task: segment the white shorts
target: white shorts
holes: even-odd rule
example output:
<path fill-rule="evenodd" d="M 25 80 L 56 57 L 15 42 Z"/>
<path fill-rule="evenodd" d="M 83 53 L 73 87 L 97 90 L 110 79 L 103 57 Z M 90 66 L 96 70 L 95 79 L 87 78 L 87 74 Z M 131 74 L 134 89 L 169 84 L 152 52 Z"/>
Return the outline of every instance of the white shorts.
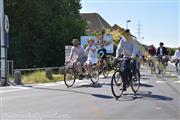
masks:
<path fill-rule="evenodd" d="M 89 63 L 93 64 L 97 63 L 97 59 L 95 58 L 88 58 L 86 62 L 84 63 L 89 64 Z"/>

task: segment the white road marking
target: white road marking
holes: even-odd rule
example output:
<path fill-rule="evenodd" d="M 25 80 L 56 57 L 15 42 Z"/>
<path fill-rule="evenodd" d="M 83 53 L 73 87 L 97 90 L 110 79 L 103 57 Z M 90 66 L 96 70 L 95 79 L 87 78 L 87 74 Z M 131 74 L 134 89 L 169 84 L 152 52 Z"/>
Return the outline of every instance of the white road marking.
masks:
<path fill-rule="evenodd" d="M 179 81 L 175 81 L 175 83 L 180 83 L 180 79 Z"/>
<path fill-rule="evenodd" d="M 53 86 L 63 84 L 65 83 L 62 81 L 58 82 L 48 83 L 36 84 L 33 86 L 48 86 L 46 87 L 50 86 Z"/>
<path fill-rule="evenodd" d="M 148 84 L 147 83 L 149 82 L 145 81 L 140 81 L 140 83 Z"/>
<path fill-rule="evenodd" d="M 0 93 L 4 93 L 17 91 L 24 90 L 31 89 L 33 88 L 23 87 L 18 87 L 14 86 L 16 87 L 12 86 L 11 88 L 16 88 L 12 90 L 2 90 L 1 88 Z"/>
<path fill-rule="evenodd" d="M 158 110 L 162 109 L 159 107 L 154 108 L 157 110 Z"/>
<path fill-rule="evenodd" d="M 165 83 L 165 81 L 155 81 L 158 83 Z"/>

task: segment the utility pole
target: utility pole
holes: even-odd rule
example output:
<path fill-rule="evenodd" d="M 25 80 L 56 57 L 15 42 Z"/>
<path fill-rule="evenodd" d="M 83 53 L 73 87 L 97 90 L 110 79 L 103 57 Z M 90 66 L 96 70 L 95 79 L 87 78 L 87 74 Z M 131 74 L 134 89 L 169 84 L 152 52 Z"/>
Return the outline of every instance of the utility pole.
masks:
<path fill-rule="evenodd" d="M 141 40 L 141 25 L 139 20 L 138 22 L 138 29 L 137 27 L 138 33 L 138 38 L 139 42 L 143 42 Z"/>
<path fill-rule="evenodd" d="M 1 43 L 1 72 L 0 76 L 1 74 L 0 78 L 1 76 L 0 86 L 5 86 L 7 82 L 7 51 L 5 39 L 5 27 L 4 20 L 5 22 L 4 18 L 5 20 L 4 11 L 4 1 L 2 0 L 0 0 L 0 37 L 1 41 L 0 39 Z"/>

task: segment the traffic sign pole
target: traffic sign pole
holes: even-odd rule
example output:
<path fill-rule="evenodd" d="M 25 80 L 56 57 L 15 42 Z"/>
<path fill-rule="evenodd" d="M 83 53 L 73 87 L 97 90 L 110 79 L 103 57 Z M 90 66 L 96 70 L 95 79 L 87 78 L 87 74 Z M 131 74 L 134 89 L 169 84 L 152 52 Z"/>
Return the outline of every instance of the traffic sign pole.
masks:
<path fill-rule="evenodd" d="M 0 86 L 5 86 L 7 82 L 7 51 L 5 39 L 5 33 L 4 35 L 5 31 L 5 28 L 4 23 L 5 19 L 4 12 L 4 1 L 2 0 L 0 0 L 0 31 L 1 35 L 0 33 L 1 37 L 0 35 L 1 41 L 1 74 L 0 78 L 1 76 Z"/>

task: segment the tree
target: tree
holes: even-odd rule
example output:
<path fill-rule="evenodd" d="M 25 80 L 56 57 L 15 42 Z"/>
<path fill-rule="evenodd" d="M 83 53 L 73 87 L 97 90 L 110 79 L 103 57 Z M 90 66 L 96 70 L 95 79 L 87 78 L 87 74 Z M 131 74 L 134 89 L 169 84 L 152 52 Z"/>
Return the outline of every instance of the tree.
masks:
<path fill-rule="evenodd" d="M 59 66 L 64 64 L 64 54 L 65 50 L 64 49 L 65 45 L 70 44 L 72 38 L 78 38 L 85 33 L 86 25 L 85 21 L 82 20 L 80 16 L 79 11 L 81 8 L 80 0 L 22 0 L 5 0 L 5 12 L 9 17 L 11 27 L 10 28 L 10 38 L 9 59 L 13 60 L 15 64 L 15 68 L 43 67 Z"/>

